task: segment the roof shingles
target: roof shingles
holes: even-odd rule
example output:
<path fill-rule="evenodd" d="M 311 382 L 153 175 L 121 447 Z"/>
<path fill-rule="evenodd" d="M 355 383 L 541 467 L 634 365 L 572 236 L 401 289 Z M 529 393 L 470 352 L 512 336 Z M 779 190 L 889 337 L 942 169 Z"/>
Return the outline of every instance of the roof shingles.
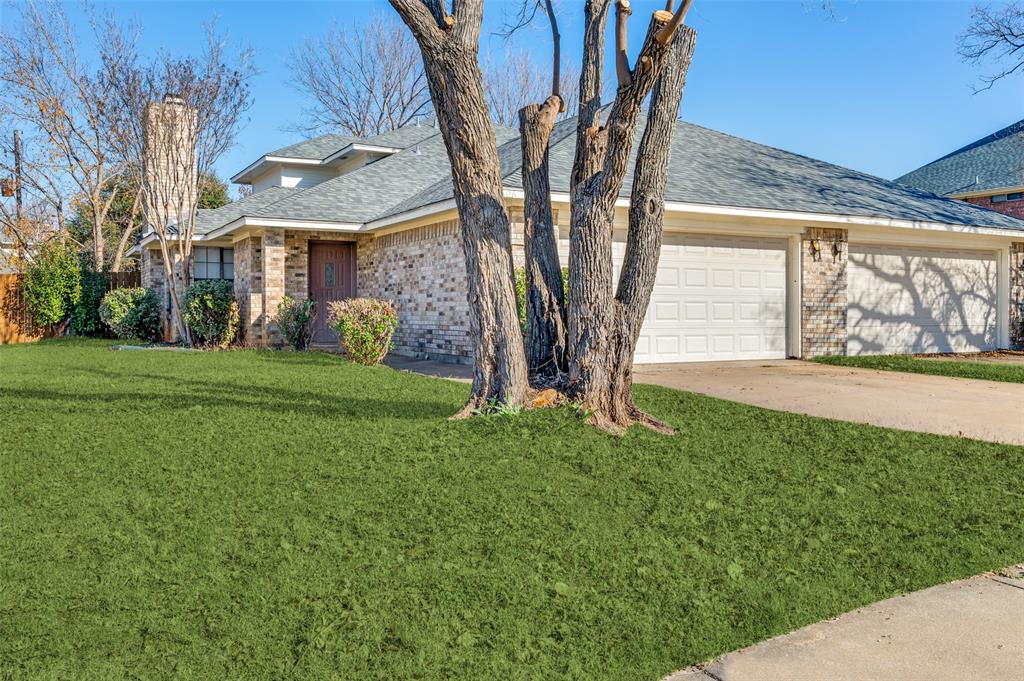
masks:
<path fill-rule="evenodd" d="M 1024 221 L 918 189 L 680 121 L 674 137 L 666 201 L 711 206 L 771 210 L 1024 230 Z M 362 224 L 451 199 L 453 194 L 449 162 L 441 135 L 433 127 L 412 127 L 390 134 L 410 146 L 400 152 L 305 190 L 282 190 L 266 201 L 251 201 L 271 190 L 258 193 L 224 215 L 301 220 Z M 575 120 L 569 119 L 555 127 L 550 154 L 551 191 L 567 194 L 575 150 Z M 514 130 L 499 127 L 497 134 L 504 186 L 514 189 L 522 188 L 518 137 Z M 631 190 L 631 173 L 626 176 L 621 195 L 628 198 Z M 423 139 L 423 130 L 434 133 Z"/>

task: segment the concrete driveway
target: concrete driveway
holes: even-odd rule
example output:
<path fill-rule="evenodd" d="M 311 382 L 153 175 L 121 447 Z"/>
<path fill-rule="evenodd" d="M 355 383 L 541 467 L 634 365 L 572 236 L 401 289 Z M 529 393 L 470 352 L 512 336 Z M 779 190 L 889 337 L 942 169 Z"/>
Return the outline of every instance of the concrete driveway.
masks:
<path fill-rule="evenodd" d="M 659 385 L 777 410 L 906 430 L 965 437 L 1024 446 L 1024 384 L 1017 384 L 821 365 L 797 360 L 691 363 L 687 364 L 639 365 L 634 370 L 635 382 Z"/>

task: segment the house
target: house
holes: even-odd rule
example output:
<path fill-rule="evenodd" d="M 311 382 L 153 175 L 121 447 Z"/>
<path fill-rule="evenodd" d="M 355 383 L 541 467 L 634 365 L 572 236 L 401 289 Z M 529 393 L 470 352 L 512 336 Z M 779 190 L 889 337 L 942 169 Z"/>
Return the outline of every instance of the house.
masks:
<path fill-rule="evenodd" d="M 1024 218 L 1024 119 L 953 152 L 897 179 L 896 182 L 941 195 L 962 200 L 1010 215 Z"/>
<path fill-rule="evenodd" d="M 656 286 L 635 357 L 641 363 L 785 358 L 821 355 L 989 350 L 1024 343 L 1024 220 L 680 121 L 673 143 L 664 238 Z M 266 154 L 231 179 L 253 186 L 253 195 L 218 209 L 200 212 L 196 231 L 194 276 L 233 278 L 247 344 L 279 346 L 279 331 L 269 319 L 284 295 L 325 301 L 357 295 L 393 299 L 400 311 L 395 353 L 464 363 L 471 360 L 466 278 L 447 154 L 439 130 L 423 124 L 363 139 L 326 135 Z M 575 120 L 558 124 L 551 138 L 551 183 L 563 263 L 568 259 L 569 180 L 575 145 Z M 521 154 L 516 130 L 496 129 L 516 262 L 523 260 Z M 164 291 L 163 275 L 154 235 L 141 239 L 143 284 Z M 618 210 L 614 258 L 622 259 L 630 182 L 627 176 Z M 322 317 L 317 321 L 316 342 L 335 342 Z"/>

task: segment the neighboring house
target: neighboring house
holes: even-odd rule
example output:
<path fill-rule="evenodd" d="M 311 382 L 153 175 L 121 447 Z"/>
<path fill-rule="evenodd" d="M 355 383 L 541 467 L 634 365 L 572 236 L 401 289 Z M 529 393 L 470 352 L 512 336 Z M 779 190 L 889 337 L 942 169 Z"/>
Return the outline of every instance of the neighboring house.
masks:
<path fill-rule="evenodd" d="M 896 179 L 896 182 L 941 195 L 962 200 L 1010 215 L 1024 218 L 1024 119 Z"/>
<path fill-rule="evenodd" d="M 673 142 L 664 239 L 657 281 L 637 350 L 637 362 L 764 359 L 821 355 L 987 350 L 1024 342 L 1020 319 L 1024 285 L 1024 221 L 1002 214 L 693 125 L 680 122 Z M 466 278 L 448 159 L 439 130 L 413 126 L 364 140 L 328 135 L 269 153 L 231 179 L 253 185 L 254 194 L 220 209 L 199 212 L 194 276 L 233 278 L 247 344 L 280 345 L 280 334 L 270 318 L 284 295 L 321 302 L 358 295 L 394 299 L 401 315 L 394 350 L 399 354 L 469 362 L 471 347 Z M 575 145 L 575 119 L 559 123 L 551 137 L 551 182 L 563 263 L 568 259 L 569 180 Z M 512 217 L 514 260 L 523 262 L 522 191 L 519 141 L 514 129 L 496 129 L 507 203 Z M 163 276 L 153 234 L 141 240 L 144 285 L 163 290 Z M 618 264 L 623 253 L 630 185 L 627 176 L 616 221 L 614 256 Z M 317 322 L 316 341 L 336 342 L 322 318 Z"/>

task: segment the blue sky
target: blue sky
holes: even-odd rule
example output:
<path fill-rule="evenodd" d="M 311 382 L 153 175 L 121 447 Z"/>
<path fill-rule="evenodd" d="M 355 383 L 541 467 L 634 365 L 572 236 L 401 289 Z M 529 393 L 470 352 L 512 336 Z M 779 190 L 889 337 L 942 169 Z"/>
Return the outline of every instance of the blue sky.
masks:
<path fill-rule="evenodd" d="M 836 21 L 826 18 L 813 1 L 762 0 L 751 2 L 696 0 L 688 22 L 701 32 L 682 112 L 684 120 L 891 179 L 1021 118 L 1022 79 L 1007 80 L 986 93 L 971 93 L 983 69 L 962 63 L 956 53 L 956 38 L 968 22 L 972 3 L 936 0 L 913 2 L 867 0 L 838 4 Z M 159 46 L 181 51 L 198 49 L 203 37 L 202 24 L 216 15 L 231 39 L 254 46 L 261 74 L 254 84 L 255 105 L 234 149 L 218 165 L 219 174 L 226 178 L 262 154 L 297 140 L 285 128 L 300 117 L 301 97 L 288 86 L 287 54 L 335 20 L 346 24 L 377 11 L 392 12 L 384 0 L 199 2 L 108 2 L 121 17 L 140 21 L 148 48 Z M 582 0 L 562 0 L 564 54 L 578 59 Z M 501 50 L 501 39 L 490 35 L 512 4 L 499 0 L 488 0 L 484 41 Z M 638 43 L 647 17 L 657 3 L 634 0 L 633 40 Z M 547 53 L 546 34 L 540 29 L 522 36 L 521 45 Z"/>

